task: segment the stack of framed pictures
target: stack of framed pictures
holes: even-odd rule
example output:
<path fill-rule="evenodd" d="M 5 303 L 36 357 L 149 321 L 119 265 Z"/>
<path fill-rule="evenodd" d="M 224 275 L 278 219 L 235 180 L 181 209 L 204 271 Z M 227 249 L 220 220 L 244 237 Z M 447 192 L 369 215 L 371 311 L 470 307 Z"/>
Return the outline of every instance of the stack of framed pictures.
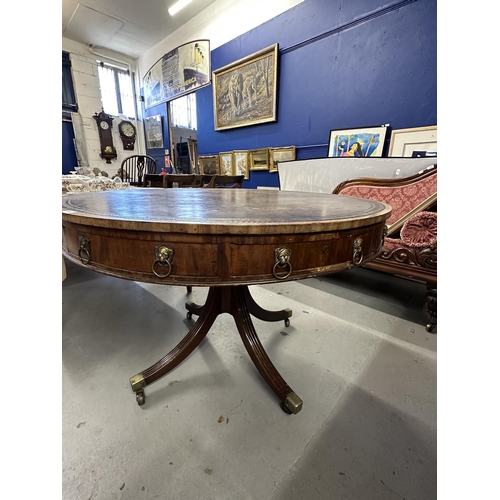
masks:
<path fill-rule="evenodd" d="M 250 170 L 261 171 L 278 172 L 278 162 L 290 161 L 296 159 L 296 150 L 295 146 L 287 146 L 289 147 L 265 148 L 250 150 L 238 150 L 227 152 L 221 152 L 217 155 L 213 155 L 199 156 L 199 173 L 205 175 L 244 175 L 244 179 L 248 180 Z"/>
<path fill-rule="evenodd" d="M 328 157 L 382 157 L 387 133 L 388 125 L 369 127 L 331 130 L 328 145 Z M 414 157 L 437 156 L 437 126 L 420 127 L 392 130 L 389 148 L 388 157 Z"/>

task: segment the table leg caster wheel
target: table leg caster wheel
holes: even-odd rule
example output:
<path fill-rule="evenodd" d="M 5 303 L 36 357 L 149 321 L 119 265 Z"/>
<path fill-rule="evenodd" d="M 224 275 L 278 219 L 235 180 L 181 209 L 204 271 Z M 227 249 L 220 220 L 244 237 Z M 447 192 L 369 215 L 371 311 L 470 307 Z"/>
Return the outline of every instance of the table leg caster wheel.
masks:
<path fill-rule="evenodd" d="M 139 406 L 140 406 L 144 405 L 145 401 L 145 395 L 144 391 L 138 391 L 136 394 L 136 399 Z"/>
<path fill-rule="evenodd" d="M 288 318 L 284 320 L 285 327 L 289 327 L 290 325 L 290 321 Z"/>
<path fill-rule="evenodd" d="M 432 332 L 433 328 L 434 330 L 435 324 L 430 323 L 426 325 L 426 328 L 427 332 Z"/>
<path fill-rule="evenodd" d="M 192 314 L 189 310 L 186 315 L 186 318 L 189 320 L 193 319 L 192 318 Z"/>
<path fill-rule="evenodd" d="M 280 402 L 280 406 L 283 411 L 284 412 L 291 415 L 292 413 L 285 405 L 283 402 Z"/>

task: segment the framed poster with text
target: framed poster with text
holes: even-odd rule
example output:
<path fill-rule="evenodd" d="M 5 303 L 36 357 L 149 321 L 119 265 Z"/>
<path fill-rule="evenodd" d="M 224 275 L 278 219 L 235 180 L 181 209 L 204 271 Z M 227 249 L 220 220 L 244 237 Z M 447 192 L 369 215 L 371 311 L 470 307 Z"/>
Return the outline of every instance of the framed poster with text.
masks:
<path fill-rule="evenodd" d="M 143 80 L 144 101 L 146 110 L 158 104 L 172 100 L 199 88 L 210 84 L 210 49 L 209 40 L 197 40 L 180 46 L 167 53 L 150 68 Z"/>

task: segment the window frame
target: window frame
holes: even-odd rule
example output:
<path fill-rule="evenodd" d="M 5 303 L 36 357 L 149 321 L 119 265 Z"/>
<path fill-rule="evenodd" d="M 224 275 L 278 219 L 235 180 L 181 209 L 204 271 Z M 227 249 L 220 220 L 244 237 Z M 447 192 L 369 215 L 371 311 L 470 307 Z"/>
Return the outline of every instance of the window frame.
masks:
<path fill-rule="evenodd" d="M 62 50 L 62 110 L 68 112 L 78 112 L 78 104 L 76 98 L 76 92 L 75 94 L 71 65 L 70 53 Z"/>
<path fill-rule="evenodd" d="M 104 104 L 101 87 L 102 85 L 101 79 L 98 70 L 99 87 L 102 106 L 105 112 L 113 116 L 124 116 L 132 120 L 138 120 L 138 112 L 136 100 L 137 96 L 135 85 L 134 73 L 127 69 L 126 69 L 106 63 L 101 60 L 97 60 L 97 64 L 98 66 L 112 71 L 115 85 L 115 95 L 117 107 L 117 114 L 111 113 L 104 108 Z M 130 116 L 123 113 L 123 109 L 122 96 L 119 79 L 119 74 L 126 75 L 130 78 L 131 84 L 134 115 Z"/>

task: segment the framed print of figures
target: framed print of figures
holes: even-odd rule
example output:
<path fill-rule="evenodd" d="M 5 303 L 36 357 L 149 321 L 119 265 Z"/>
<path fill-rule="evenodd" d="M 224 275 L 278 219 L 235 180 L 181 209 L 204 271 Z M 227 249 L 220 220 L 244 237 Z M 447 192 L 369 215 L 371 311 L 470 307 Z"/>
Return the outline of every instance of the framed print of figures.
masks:
<path fill-rule="evenodd" d="M 328 157 L 381 157 L 383 151 L 387 128 L 386 126 L 375 126 L 377 127 L 357 128 L 351 129 L 331 130 L 330 133 L 328 151 Z"/>
<path fill-rule="evenodd" d="M 219 154 L 219 163 L 220 175 L 234 175 L 233 162 L 233 152 L 223 152 Z"/>
<path fill-rule="evenodd" d="M 290 147 L 274 148 L 269 149 L 269 162 L 270 166 L 269 171 L 272 172 L 278 172 L 278 162 L 282 162 L 295 160 L 296 156 L 296 150 L 295 146 L 288 146 Z"/>
<path fill-rule="evenodd" d="M 244 175 L 244 179 L 247 180 L 249 179 L 249 151 L 233 151 L 234 158 L 233 162 L 234 168 L 234 175 Z"/>
<path fill-rule="evenodd" d="M 200 174 L 205 175 L 215 175 L 219 174 L 219 155 L 208 155 L 206 156 L 199 156 L 199 164 Z"/>
<path fill-rule="evenodd" d="M 411 128 L 392 130 L 389 152 L 389 157 L 414 157 L 437 156 L 437 126 L 429 126 L 425 127 Z"/>
<path fill-rule="evenodd" d="M 250 150 L 250 170 L 269 170 L 269 153 L 267 148 L 264 149 Z"/>
<path fill-rule="evenodd" d="M 269 122 L 277 121 L 277 88 L 278 66 L 278 44 L 274 44 L 239 60 L 213 71 L 212 77 L 214 112 L 214 124 L 215 130 L 222 130 Z"/>

